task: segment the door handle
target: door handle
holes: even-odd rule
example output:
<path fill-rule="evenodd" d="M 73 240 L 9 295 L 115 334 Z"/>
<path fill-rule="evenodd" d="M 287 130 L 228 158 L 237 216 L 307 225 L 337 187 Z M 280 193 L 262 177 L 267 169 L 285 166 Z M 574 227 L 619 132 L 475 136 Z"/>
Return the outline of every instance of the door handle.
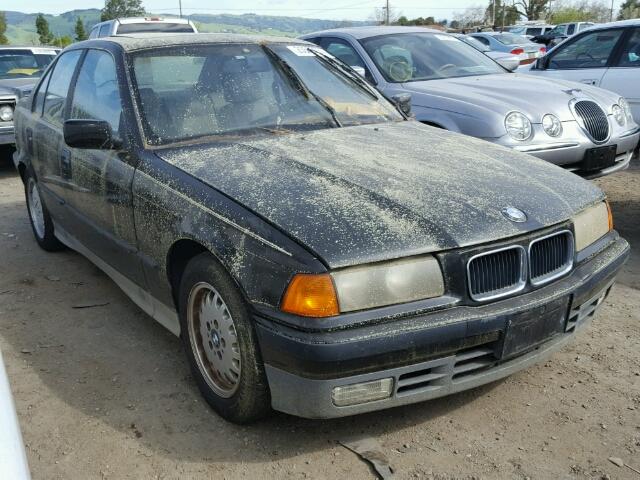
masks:
<path fill-rule="evenodd" d="M 63 149 L 61 153 L 60 162 L 61 176 L 66 179 L 70 179 L 72 174 L 71 167 L 71 152 L 67 149 Z"/>
<path fill-rule="evenodd" d="M 27 150 L 29 154 L 29 155 L 33 155 L 33 132 L 32 128 L 28 128 L 27 127 L 26 132 Z"/>
<path fill-rule="evenodd" d="M 581 79 L 580 82 L 586 84 L 590 85 L 597 86 L 597 79 Z"/>

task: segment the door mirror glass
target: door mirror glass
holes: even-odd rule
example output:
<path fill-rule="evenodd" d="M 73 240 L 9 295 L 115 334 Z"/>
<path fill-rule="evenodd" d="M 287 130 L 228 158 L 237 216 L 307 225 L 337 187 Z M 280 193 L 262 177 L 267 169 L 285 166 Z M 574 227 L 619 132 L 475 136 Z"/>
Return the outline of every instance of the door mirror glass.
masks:
<path fill-rule="evenodd" d="M 397 94 L 391 97 L 394 103 L 395 103 L 399 110 L 407 116 L 411 116 L 411 94 L 407 93 L 400 93 L 402 94 Z"/>
<path fill-rule="evenodd" d="M 63 129 L 64 138 L 65 142 L 69 147 L 83 149 L 113 149 L 117 147 L 113 139 L 111 127 L 108 122 L 99 120 L 70 119 L 64 122 Z"/>

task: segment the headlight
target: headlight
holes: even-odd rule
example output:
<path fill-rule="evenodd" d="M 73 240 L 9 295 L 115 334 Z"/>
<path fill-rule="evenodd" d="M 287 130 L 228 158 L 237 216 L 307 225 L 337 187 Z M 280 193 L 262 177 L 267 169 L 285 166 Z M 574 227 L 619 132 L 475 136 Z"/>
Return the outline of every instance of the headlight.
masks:
<path fill-rule="evenodd" d="M 532 130 L 531 123 L 525 115 L 519 112 L 510 112 L 505 118 L 505 127 L 509 135 L 514 139 L 520 141 L 527 140 L 531 136 Z"/>
<path fill-rule="evenodd" d="M 621 97 L 618 101 L 618 104 L 624 111 L 628 121 L 633 123 L 633 116 L 631 110 L 631 109 L 628 103 L 625 99 Z"/>
<path fill-rule="evenodd" d="M 624 126 L 626 122 L 626 114 L 622 107 L 621 108 L 618 104 L 614 104 L 612 108 L 612 113 L 616 121 L 620 126 Z"/>
<path fill-rule="evenodd" d="M 444 285 L 442 273 L 437 260 L 431 254 L 420 258 L 405 259 L 366 266 L 347 268 L 331 274 L 336 287 L 340 312 L 346 312 L 388 305 L 441 296 L 444 292 Z"/>
<path fill-rule="evenodd" d="M 554 137 L 559 137 L 562 133 L 562 124 L 558 118 L 551 114 L 546 114 L 542 119 L 542 125 L 544 130 L 549 136 Z"/>
<path fill-rule="evenodd" d="M 0 107 L 0 119 L 1 121 L 8 122 L 13 120 L 13 116 L 14 110 L 12 106 L 8 105 L 4 105 Z"/>
<path fill-rule="evenodd" d="M 351 267 L 327 274 L 312 275 L 308 274 L 297 274 L 291 281 L 286 291 L 281 304 L 281 310 L 298 315 L 310 317 L 327 317 L 341 313 L 441 296 L 444 292 L 444 281 L 438 261 L 431 254 L 419 257 L 379 263 L 365 266 Z"/>
<path fill-rule="evenodd" d="M 575 237 L 576 251 L 580 251 L 587 247 L 606 234 L 613 228 L 613 223 L 611 213 L 609 206 L 605 201 L 588 208 L 578 214 L 573 218 Z"/>

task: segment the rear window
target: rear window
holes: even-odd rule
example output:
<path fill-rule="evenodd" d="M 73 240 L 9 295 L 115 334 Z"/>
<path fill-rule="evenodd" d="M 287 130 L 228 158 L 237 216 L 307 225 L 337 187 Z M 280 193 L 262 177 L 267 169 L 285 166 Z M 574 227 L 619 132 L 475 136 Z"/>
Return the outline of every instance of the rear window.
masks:
<path fill-rule="evenodd" d="M 135 23 L 119 24 L 117 31 L 118 34 L 138 33 L 156 33 L 160 32 L 169 33 L 193 33 L 194 31 L 192 26 L 188 24 L 157 22 L 159 23 Z"/>
<path fill-rule="evenodd" d="M 507 45 L 522 44 L 529 43 L 529 40 L 522 36 L 509 33 L 503 33 L 497 34 L 492 36 L 501 43 Z"/>

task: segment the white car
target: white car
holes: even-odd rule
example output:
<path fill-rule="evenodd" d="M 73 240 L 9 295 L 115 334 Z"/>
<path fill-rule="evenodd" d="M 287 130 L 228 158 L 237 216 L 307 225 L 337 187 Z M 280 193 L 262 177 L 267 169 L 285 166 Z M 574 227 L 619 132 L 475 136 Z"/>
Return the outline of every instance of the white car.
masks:
<path fill-rule="evenodd" d="M 89 39 L 135 33 L 198 33 L 196 26 L 190 20 L 179 18 L 139 17 L 132 17 L 128 18 L 120 18 L 99 23 L 93 26 L 90 32 Z"/>
<path fill-rule="evenodd" d="M 636 122 L 640 122 L 640 19 L 633 19 L 596 26 L 575 35 L 552 50 L 528 69 L 520 68 L 518 72 L 579 82 L 604 88 L 617 93 L 625 98 Z"/>
<path fill-rule="evenodd" d="M 1 354 L 0 355 L 0 479 L 23 480 L 28 480 L 32 477 L 30 477 L 28 465 L 17 417 L 9 384 Z"/>

